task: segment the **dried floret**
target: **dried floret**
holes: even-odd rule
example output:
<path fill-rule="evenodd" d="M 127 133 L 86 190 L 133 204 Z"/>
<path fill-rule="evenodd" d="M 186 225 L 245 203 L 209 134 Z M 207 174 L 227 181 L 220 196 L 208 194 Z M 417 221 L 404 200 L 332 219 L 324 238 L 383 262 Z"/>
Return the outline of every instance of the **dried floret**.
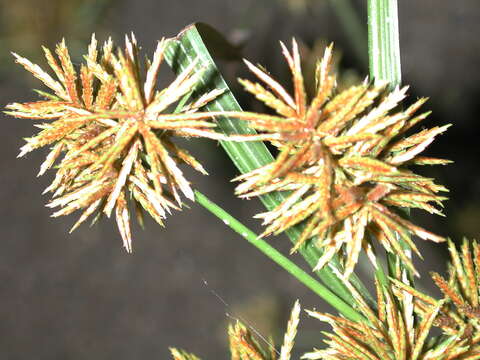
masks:
<path fill-rule="evenodd" d="M 285 88 L 262 69 L 248 62 L 247 66 L 264 84 L 240 80 L 245 89 L 275 111 L 275 115 L 246 112 L 228 112 L 223 115 L 245 120 L 253 128 L 266 135 L 279 151 L 274 162 L 240 176 L 235 180 L 242 181 L 235 191 L 244 198 L 280 191 L 290 192 L 285 201 L 271 211 L 257 215 L 268 226 L 263 235 L 278 234 L 303 221 L 303 230 L 291 252 L 294 252 L 310 238 L 316 237 L 316 244 L 324 252 L 315 269 L 320 269 L 336 254 L 345 254 L 345 274 L 351 274 L 363 246 L 375 264 L 371 239 L 377 239 L 387 250 L 400 256 L 411 270 L 415 271 L 410 258 L 405 255 L 404 247 L 408 246 L 418 253 L 410 234 L 437 242 L 444 241 L 443 237 L 431 233 L 413 224 L 393 208 L 419 208 L 441 216 L 440 206 L 446 198 L 437 194 L 446 189 L 429 178 L 418 175 L 408 169 L 408 165 L 447 164 L 448 160 L 427 158 L 418 156 L 436 137 L 450 126 L 438 126 L 405 136 L 409 129 L 427 117 L 428 113 L 414 115 L 426 100 L 422 98 L 404 110 L 397 110 L 406 96 L 407 87 L 387 91 L 386 84 L 374 85 L 366 82 L 336 93 L 336 77 L 331 71 L 332 45 L 326 48 L 324 57 L 319 61 L 316 72 L 316 92 L 311 100 L 307 99 L 297 43 L 293 41 L 292 53 L 282 44 L 283 52 L 292 74 L 294 94 L 290 95 Z"/>

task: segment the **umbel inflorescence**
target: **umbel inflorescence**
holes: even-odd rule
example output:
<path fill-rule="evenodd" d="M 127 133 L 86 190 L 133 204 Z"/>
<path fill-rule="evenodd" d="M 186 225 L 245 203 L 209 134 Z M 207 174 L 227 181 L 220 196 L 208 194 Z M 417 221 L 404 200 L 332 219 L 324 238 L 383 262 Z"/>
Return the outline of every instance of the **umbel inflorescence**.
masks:
<path fill-rule="evenodd" d="M 99 49 L 93 35 L 83 64 L 74 67 L 64 41 L 58 44 L 54 54 L 44 47 L 45 55 L 54 77 L 25 58 L 14 54 L 18 63 L 43 82 L 50 92 L 38 91 L 44 100 L 7 105 L 8 113 L 16 117 L 43 120 L 39 130 L 21 149 L 20 156 L 49 145 L 52 149 L 40 168 L 39 176 L 56 164 L 56 176 L 46 191 L 54 194 L 48 207 L 59 208 L 52 216 L 66 215 L 80 209 L 82 213 L 72 230 L 92 216 L 94 223 L 104 214 L 110 217 L 113 211 L 126 249 L 131 252 L 130 208 L 142 224 L 145 210 L 162 226 L 167 213 L 182 208 L 182 195 L 192 201 L 195 193 L 179 166 L 188 165 L 206 175 L 205 169 L 195 158 L 174 142 L 177 137 L 200 137 L 229 141 L 267 140 L 279 151 L 273 162 L 236 178 L 240 183 L 236 189 L 237 195 L 247 198 L 279 191 L 286 193 L 285 200 L 273 210 L 257 215 L 268 226 L 262 235 L 277 234 L 298 225 L 302 230 L 292 252 L 311 240 L 322 252 L 315 269 L 320 269 L 338 254 L 343 261 L 343 269 L 331 268 L 354 299 L 353 307 L 365 318 L 360 322 L 309 310 L 310 315 L 330 324 L 333 330 L 325 334 L 327 347 L 304 354 L 305 359 L 451 360 L 480 359 L 480 245 L 464 241 L 460 254 L 450 241 L 452 259 L 448 281 L 436 273 L 431 276 L 446 297 L 438 301 L 412 288 L 403 264 L 416 273 L 407 249 L 418 251 L 410 235 L 437 242 L 446 240 L 414 224 L 404 215 L 401 209 L 417 208 L 441 215 L 444 187 L 412 171 L 410 166 L 444 164 L 450 161 L 420 155 L 431 142 L 450 125 L 440 126 L 411 133 L 411 129 L 427 117 L 429 113 L 416 114 L 426 98 L 402 109 L 401 103 L 406 97 L 407 87 L 388 90 L 387 84 L 365 82 L 339 92 L 332 69 L 332 46 L 328 47 L 315 72 L 316 86 L 312 98 L 307 97 L 297 43 L 293 40 L 291 52 L 281 43 L 293 80 L 293 95 L 261 68 L 246 61 L 247 66 L 262 83 L 240 80 L 245 89 L 274 111 L 275 115 L 250 112 L 202 112 L 201 108 L 221 95 L 224 90 L 218 89 L 192 97 L 203 74 L 194 61 L 164 89 L 157 90 L 157 78 L 167 45 L 165 39 L 159 42 L 152 59 L 141 64 L 137 43 L 133 35 L 126 38 L 124 49 L 115 49 L 110 39 Z M 229 328 L 231 359 L 290 360 L 300 314 L 298 302 L 294 307 L 281 350 L 263 349 L 244 325 L 238 324 Z M 363 297 L 348 279 L 363 249 L 375 265 L 375 241 L 400 258 L 390 269 L 392 278 L 387 278 L 380 267 L 376 281 L 377 303 Z M 224 135 L 215 131 L 217 115 L 246 121 L 259 135 Z M 170 349 L 175 360 L 194 360 L 198 358 L 181 350 Z M 434 326 L 444 332 L 440 338 L 431 336 Z"/>
<path fill-rule="evenodd" d="M 157 77 L 166 46 L 165 40 L 159 42 L 152 59 L 142 66 L 136 41 L 133 35 L 125 38 L 125 50 L 115 50 L 110 38 L 103 46 L 100 54 L 97 48 L 97 41 L 93 35 L 84 63 L 77 69 L 73 64 L 64 41 L 58 44 L 55 50 L 58 60 L 47 47 L 44 51 L 49 65 L 55 74 L 56 79 L 28 60 L 15 54 L 16 61 L 43 83 L 52 93 L 39 92 L 46 99 L 35 102 L 10 104 L 8 113 L 16 117 L 46 120 L 44 124 L 36 125 L 42 130 L 32 138 L 27 138 L 19 156 L 41 147 L 52 146 L 51 151 L 42 165 L 39 174 L 43 174 L 63 155 L 57 166 L 57 172 L 53 183 L 45 190 L 53 193 L 53 199 L 47 206 L 60 208 L 53 216 L 66 215 L 81 209 L 82 214 L 72 230 L 86 220 L 90 215 L 95 214 L 95 221 L 102 214 L 109 216 L 115 208 L 117 222 L 127 252 L 132 250 L 130 224 L 129 199 L 133 204 L 137 218 L 143 223 L 143 211 L 147 212 L 161 225 L 166 214 L 182 205 L 180 193 L 192 200 L 194 196 L 192 188 L 180 169 L 178 164 L 187 164 L 202 173 L 207 174 L 200 163 L 186 151 L 174 143 L 174 137 L 203 137 L 221 139 L 222 135 L 214 131 L 215 124 L 208 120 L 209 115 L 197 110 L 220 94 L 219 90 L 212 91 L 193 101 L 188 101 L 188 96 L 195 87 L 202 72 L 194 71 L 196 63 L 192 64 L 164 89 L 156 90 Z M 172 113 L 171 106 L 179 102 L 183 103 Z"/>
<path fill-rule="evenodd" d="M 285 190 L 290 194 L 279 206 L 271 211 L 257 215 L 268 226 L 263 235 L 277 234 L 303 222 L 303 230 L 292 251 L 293 253 L 308 240 L 314 238 L 315 244 L 324 251 L 315 269 L 320 269 L 336 254 L 343 255 L 346 275 L 352 272 L 362 247 L 375 264 L 373 247 L 374 238 L 388 251 L 396 254 L 415 272 L 410 257 L 405 255 L 405 245 L 420 255 L 410 236 L 414 234 L 421 238 L 439 242 L 445 239 L 415 225 L 393 208 L 419 208 L 435 214 L 442 214 L 438 207 L 446 198 L 437 194 L 447 189 L 432 180 L 415 173 L 408 166 L 420 165 L 447 164 L 448 160 L 424 157 L 419 154 L 440 134 L 447 129 L 449 125 L 428 129 L 406 136 L 408 130 L 426 118 L 429 113 L 415 114 L 427 99 L 420 99 L 404 110 L 398 109 L 401 102 L 406 97 L 407 87 L 387 91 L 386 84 L 373 84 L 366 82 L 337 93 L 335 75 L 331 72 L 332 46 L 328 47 L 316 70 L 316 91 L 312 99 L 307 98 L 298 47 L 294 39 L 291 53 L 282 43 L 282 48 L 293 78 L 294 94 L 290 94 L 264 70 L 246 61 L 249 68 L 264 84 L 240 80 L 245 89 L 277 113 L 273 115 L 245 112 L 229 112 L 224 114 L 247 121 L 250 127 L 272 136 L 271 143 L 278 148 L 278 155 L 274 162 L 240 176 L 235 180 L 242 181 L 235 191 L 244 198 Z"/>
<path fill-rule="evenodd" d="M 46 190 L 52 192 L 54 198 L 47 206 L 60 208 L 53 216 L 66 215 L 81 209 L 82 214 L 73 229 L 94 214 L 94 222 L 103 214 L 110 216 L 114 209 L 126 250 L 131 251 L 130 211 L 128 203 L 130 199 L 137 218 L 142 222 L 144 209 L 160 224 L 171 209 L 179 209 L 182 204 L 180 193 L 192 200 L 194 196 L 192 188 L 180 169 L 179 164 L 188 164 L 202 173 L 207 173 L 199 162 L 173 141 L 174 137 L 205 137 L 217 140 L 268 140 L 279 149 L 274 162 L 238 177 L 241 182 L 236 191 L 243 198 L 279 191 L 288 191 L 289 195 L 276 209 L 259 215 L 268 226 L 263 235 L 277 234 L 303 222 L 303 230 L 292 252 L 311 239 L 324 251 L 315 268 L 320 268 L 337 254 L 344 256 L 345 275 L 352 273 L 362 247 L 374 263 L 373 239 L 379 241 L 387 251 L 395 253 L 415 272 L 413 265 L 404 250 L 406 245 L 418 253 L 410 234 L 438 242 L 444 239 L 413 224 L 393 208 L 418 208 L 441 215 L 437 206 L 446 198 L 437 194 L 447 190 L 430 179 L 414 173 L 407 167 L 411 165 L 446 164 L 447 160 L 418 156 L 448 125 L 424 130 L 405 137 L 408 130 L 427 117 L 428 113 L 414 115 L 426 99 L 421 99 L 403 111 L 397 108 L 406 95 L 407 87 L 388 92 L 385 84 L 363 83 L 340 92 L 336 91 L 336 76 L 331 72 L 332 46 L 328 47 L 316 70 L 316 92 L 309 101 L 305 89 L 298 46 L 294 40 L 291 53 L 282 43 L 283 53 L 293 74 L 294 96 L 262 69 L 248 62 L 247 66 L 265 85 L 247 80 L 240 80 L 245 89 L 275 111 L 276 115 L 247 112 L 200 112 L 200 108 L 222 93 L 218 88 L 190 101 L 190 96 L 202 75 L 194 62 L 163 90 L 156 90 L 157 77 L 167 43 L 160 40 L 152 60 L 141 66 L 136 40 L 126 37 L 125 49 L 115 51 L 111 39 L 105 43 L 100 54 L 93 36 L 83 65 L 75 69 L 64 41 L 56 46 L 57 60 L 49 49 L 43 50 L 56 79 L 28 60 L 15 54 L 17 61 L 48 87 L 53 93 L 39 92 L 46 99 L 37 102 L 9 104 L 8 113 L 16 117 L 46 120 L 38 134 L 28 139 L 19 156 L 41 147 L 51 145 L 52 149 L 40 170 L 41 175 L 60 158 L 55 179 Z M 254 136 L 228 136 L 217 133 L 211 118 L 220 115 L 244 120 L 261 134 Z"/>

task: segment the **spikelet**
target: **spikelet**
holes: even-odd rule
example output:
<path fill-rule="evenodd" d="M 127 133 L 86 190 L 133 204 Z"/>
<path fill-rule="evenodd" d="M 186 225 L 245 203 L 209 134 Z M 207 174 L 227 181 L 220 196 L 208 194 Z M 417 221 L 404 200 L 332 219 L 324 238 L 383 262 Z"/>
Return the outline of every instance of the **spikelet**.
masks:
<path fill-rule="evenodd" d="M 448 245 L 451 258 L 448 269 L 449 275 L 448 281 L 436 272 L 431 273 L 432 278 L 443 294 L 445 299 L 443 299 L 444 305 L 441 309 L 436 325 L 442 329 L 446 335 L 454 335 L 465 328 L 465 337 L 476 343 L 480 343 L 480 293 L 479 289 L 480 279 L 480 247 L 477 241 L 470 241 L 465 238 L 459 252 L 452 240 L 448 240 Z M 432 307 L 437 306 L 439 301 L 424 294 L 419 291 L 395 281 L 395 285 L 398 290 L 409 292 L 418 304 L 419 314 L 421 316 Z"/>
<path fill-rule="evenodd" d="M 248 328 L 239 322 L 235 324 L 230 324 L 228 330 L 230 351 L 232 360 L 274 360 L 275 358 L 270 358 L 271 352 L 262 348 L 262 347 Z"/>
<path fill-rule="evenodd" d="M 163 39 L 159 42 L 151 61 L 144 68 L 139 62 L 138 46 L 133 35 L 125 39 L 125 49 L 114 52 L 112 40 L 107 40 L 101 52 L 93 35 L 84 63 L 78 68 L 72 64 L 65 40 L 56 46 L 56 58 L 49 49 L 44 48 L 47 62 L 55 74 L 56 79 L 30 61 L 15 54 L 16 61 L 41 81 L 51 90 L 52 94 L 42 93 L 47 98 L 38 102 L 9 104 L 7 113 L 16 117 L 45 120 L 39 133 L 28 139 L 26 144 L 21 148 L 20 157 L 40 147 L 49 146 L 53 147 L 40 169 L 39 175 L 43 174 L 63 155 L 58 165 L 55 179 L 46 191 L 52 192 L 54 198 L 47 206 L 59 209 L 52 216 L 66 215 L 78 210 L 83 211 L 73 230 L 90 216 L 96 214 L 95 221 L 102 213 L 110 216 L 113 211 L 127 252 L 132 252 L 129 201 L 133 201 L 137 219 L 143 221 L 142 209 L 148 213 L 161 225 L 166 215 L 173 209 L 178 209 L 182 206 L 181 194 L 192 201 L 194 197 L 193 189 L 181 170 L 179 164 L 186 164 L 206 175 L 205 170 L 197 160 L 173 141 L 174 137 L 202 137 L 223 139 L 222 135 L 214 131 L 215 124 L 209 120 L 211 116 L 198 110 L 221 93 L 218 89 L 189 102 L 188 96 L 197 84 L 202 72 L 195 70 L 195 61 L 188 67 L 164 90 L 156 90 L 157 76 L 162 63 L 167 42 Z M 179 112 L 171 113 L 168 109 L 180 101 L 185 105 Z"/>
<path fill-rule="evenodd" d="M 480 358 L 480 339 L 469 341 L 464 338 L 468 329 L 460 329 L 453 335 L 441 341 L 433 336 L 432 330 L 439 318 L 444 301 L 440 301 L 428 308 L 420 319 L 416 319 L 417 303 L 411 303 L 411 295 L 401 290 L 396 297 L 391 290 L 376 281 L 377 295 L 377 305 L 375 309 L 368 304 L 344 277 L 344 283 L 352 292 L 355 298 L 359 312 L 366 316 L 366 322 L 352 321 L 344 318 L 311 311 L 307 311 L 311 316 L 329 324 L 332 328 L 332 332 L 325 332 L 327 348 L 323 349 L 316 349 L 303 355 L 302 359 L 344 360 L 348 359 L 363 360 L 447 360 L 476 359 Z"/>
<path fill-rule="evenodd" d="M 200 360 L 199 358 L 194 355 L 178 349 L 174 348 L 170 348 L 170 350 L 173 360 Z"/>
<path fill-rule="evenodd" d="M 295 303 L 291 313 L 290 319 L 288 323 L 287 329 L 284 336 L 284 342 L 281 348 L 280 357 L 279 355 L 279 360 L 289 360 L 291 356 L 291 352 L 293 348 L 299 322 L 299 318 L 301 309 L 298 299 Z"/>
<path fill-rule="evenodd" d="M 362 248 L 372 249 L 372 239 L 377 239 L 387 250 L 400 256 L 411 270 L 415 270 L 410 258 L 406 256 L 401 241 L 419 254 L 411 238 L 412 233 L 423 239 L 439 242 L 446 240 L 415 225 L 392 208 L 419 208 L 441 216 L 440 206 L 446 198 L 437 194 L 447 190 L 430 179 L 416 174 L 407 169 L 407 165 L 446 164 L 447 160 L 427 158 L 418 156 L 436 137 L 447 129 L 449 125 L 433 127 L 405 137 L 406 131 L 427 117 L 428 113 L 414 115 L 426 99 L 420 99 L 405 110 L 395 110 L 406 96 L 407 86 L 388 92 L 385 84 L 373 85 L 366 82 L 336 93 L 336 77 L 331 73 L 332 45 L 326 48 L 324 57 L 319 61 L 316 72 L 316 94 L 308 101 L 303 80 L 297 43 L 293 40 L 292 53 L 281 43 L 283 52 L 292 74 L 293 84 L 293 95 L 263 70 L 247 61 L 247 66 L 263 84 L 240 80 L 245 89 L 274 111 L 275 115 L 246 112 L 227 112 L 223 115 L 244 120 L 253 128 L 268 136 L 279 152 L 274 162 L 242 175 L 234 179 L 241 182 L 236 189 L 238 196 L 248 198 L 278 191 L 289 191 L 289 196 L 279 206 L 268 212 L 256 215 L 268 226 L 262 236 L 280 233 L 303 221 L 303 231 L 292 249 L 293 253 L 308 240 L 316 236 L 315 244 L 324 251 L 315 269 L 320 269 L 336 254 L 344 255 L 345 274 L 349 275 L 353 270 Z"/>

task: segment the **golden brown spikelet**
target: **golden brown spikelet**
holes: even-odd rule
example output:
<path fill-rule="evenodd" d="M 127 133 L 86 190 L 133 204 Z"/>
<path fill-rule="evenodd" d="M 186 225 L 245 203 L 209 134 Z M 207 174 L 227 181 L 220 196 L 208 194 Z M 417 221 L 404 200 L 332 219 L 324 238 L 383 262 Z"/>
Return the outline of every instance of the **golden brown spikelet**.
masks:
<path fill-rule="evenodd" d="M 476 359 L 480 358 L 480 337 L 466 338 L 469 328 L 458 329 L 456 333 L 443 339 L 435 338 L 432 328 L 438 323 L 444 302 L 440 301 L 429 307 L 418 319 L 416 315 L 418 303 L 413 301 L 410 293 L 403 290 L 393 293 L 392 289 L 387 288 L 376 281 L 377 295 L 377 301 L 376 308 L 372 308 L 358 293 L 350 283 L 344 278 L 344 282 L 354 296 L 360 313 L 364 314 L 366 322 L 351 321 L 344 318 L 311 311 L 307 311 L 311 316 L 329 324 L 332 328 L 332 332 L 325 332 L 326 349 L 317 349 L 304 355 L 301 359 L 348 360 L 453 360 Z"/>
<path fill-rule="evenodd" d="M 300 313 L 301 309 L 299 301 L 297 300 L 294 305 L 290 317 L 284 337 L 284 341 L 280 353 L 279 360 L 289 360 L 291 356 L 291 352 L 293 348 L 299 322 Z"/>
<path fill-rule="evenodd" d="M 440 327 L 447 335 L 454 335 L 464 329 L 467 338 L 476 343 L 480 343 L 480 293 L 479 289 L 480 279 L 480 247 L 477 241 L 470 241 L 465 238 L 459 251 L 452 241 L 448 239 L 448 245 L 451 258 L 448 269 L 449 276 L 448 280 L 437 273 L 431 272 L 432 279 L 444 295 L 444 304 L 441 308 L 439 317 L 436 325 Z M 421 316 L 432 307 L 437 305 L 439 301 L 432 298 L 411 287 L 407 286 L 396 281 L 395 285 L 397 289 L 410 293 L 418 304 L 419 314 Z"/>
<path fill-rule="evenodd" d="M 174 348 L 170 348 L 170 350 L 173 360 L 200 360 L 199 358 L 194 355 L 178 349 Z"/>
<path fill-rule="evenodd" d="M 228 329 L 230 350 L 232 360 L 270 360 L 269 356 L 270 352 L 263 349 L 249 329 L 239 322 L 234 325 L 230 325 Z"/>
<path fill-rule="evenodd" d="M 437 137 L 447 129 L 449 125 L 433 127 L 407 136 L 406 131 L 425 118 L 429 113 L 415 114 L 426 99 L 420 99 L 404 110 L 397 110 L 406 96 L 407 87 L 387 91 L 386 84 L 374 85 L 367 82 L 336 92 L 336 76 L 331 72 L 332 46 L 326 48 L 324 57 L 319 61 L 315 76 L 317 80 L 316 92 L 311 100 L 307 99 L 297 44 L 294 39 L 291 52 L 281 43 L 282 50 L 291 71 L 293 82 L 293 95 L 262 69 L 246 61 L 249 68 L 263 84 L 240 80 L 246 90 L 277 113 L 275 115 L 246 112 L 228 112 L 223 115 L 244 120 L 253 128 L 264 134 L 279 150 L 274 162 L 235 178 L 242 183 L 236 188 L 237 195 L 247 198 L 277 191 L 289 191 L 287 199 L 272 211 L 256 215 L 268 225 L 263 235 L 277 234 L 303 222 L 303 230 L 291 252 L 294 252 L 308 240 L 316 237 L 315 244 L 324 251 L 315 269 L 321 269 L 336 253 L 343 256 L 346 276 L 352 272 L 362 248 L 366 249 L 373 261 L 373 239 L 377 239 L 387 250 L 400 256 L 411 270 L 415 270 L 401 243 L 405 244 L 419 254 L 411 238 L 411 234 L 437 242 L 444 241 L 443 237 L 431 233 L 415 225 L 393 208 L 419 208 L 435 214 L 442 214 L 438 208 L 446 198 L 437 194 L 447 190 L 430 179 L 417 174 L 408 169 L 408 165 L 445 164 L 450 161 L 417 156 Z"/>
<path fill-rule="evenodd" d="M 14 54 L 16 61 L 41 81 L 52 93 L 44 93 L 46 100 L 28 103 L 14 103 L 7 106 L 7 113 L 18 118 L 43 119 L 44 123 L 39 126 L 41 131 L 27 140 L 19 156 L 41 147 L 51 146 L 51 151 L 41 166 L 39 175 L 43 174 L 63 155 L 57 166 L 57 172 L 53 182 L 46 191 L 52 192 L 54 199 L 47 205 L 53 208 L 60 207 L 52 216 L 66 215 L 78 210 L 84 211 L 72 230 L 96 213 L 95 221 L 102 213 L 110 216 L 115 209 L 115 216 L 126 250 L 132 252 L 129 202 L 133 202 L 137 218 L 143 219 L 142 210 L 147 211 L 160 225 L 170 209 L 178 209 L 182 206 L 181 194 L 192 201 L 194 197 L 193 189 L 178 165 L 188 164 L 201 173 L 207 174 L 199 162 L 185 150 L 175 144 L 174 137 L 208 137 L 216 139 L 223 139 L 222 135 L 214 131 L 215 124 L 209 120 L 211 115 L 197 111 L 223 91 L 215 90 L 195 100 L 185 98 L 197 84 L 201 72 L 195 70 L 195 62 L 187 68 L 164 90 L 156 90 L 158 72 L 162 63 L 166 44 L 166 40 L 159 41 L 152 60 L 145 67 L 140 64 L 137 43 L 133 35 L 125 39 L 125 48 L 115 52 L 110 38 L 104 45 L 102 51 L 98 50 L 97 41 L 93 35 L 84 63 L 77 67 L 72 64 L 65 40 L 56 46 L 56 58 L 49 49 L 44 48 L 46 59 L 55 76 L 51 75 L 26 59 Z M 170 108 L 181 100 L 185 100 L 185 106 L 173 113 Z"/>

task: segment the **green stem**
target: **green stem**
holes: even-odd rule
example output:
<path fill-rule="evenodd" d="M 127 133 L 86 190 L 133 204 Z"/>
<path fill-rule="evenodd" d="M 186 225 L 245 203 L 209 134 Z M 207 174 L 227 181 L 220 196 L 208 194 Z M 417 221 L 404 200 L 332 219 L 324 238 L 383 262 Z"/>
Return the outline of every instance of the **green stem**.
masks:
<path fill-rule="evenodd" d="M 398 7 L 397 0 L 368 0 L 368 35 L 370 75 L 375 82 L 380 81 L 388 81 L 390 90 L 401 85 L 401 65 L 398 16 Z M 396 255 L 388 254 L 386 259 L 391 277 L 394 275 L 396 263 L 401 261 Z M 408 246 L 403 240 L 399 239 L 406 252 L 411 256 L 411 251 Z M 410 283 L 413 287 L 413 276 L 409 270 L 408 273 Z M 401 266 L 405 269 L 407 267 Z"/>
<path fill-rule="evenodd" d="M 242 224 L 232 216 L 201 193 L 195 190 L 195 201 L 224 222 L 228 226 L 243 237 L 273 261 L 322 298 L 349 319 L 355 321 L 363 321 L 364 317 L 331 291 L 320 283 L 290 260 L 248 228 Z"/>
<path fill-rule="evenodd" d="M 356 56 L 363 66 L 367 68 L 368 64 L 367 49 L 367 40 L 365 28 L 360 19 L 350 0 L 330 0 L 330 5 L 333 9 L 340 23 L 343 28 Z"/>
<path fill-rule="evenodd" d="M 392 88 L 401 84 L 401 69 L 400 50 L 397 0 L 368 0 L 368 38 L 370 75 L 376 81 L 388 81 Z"/>

